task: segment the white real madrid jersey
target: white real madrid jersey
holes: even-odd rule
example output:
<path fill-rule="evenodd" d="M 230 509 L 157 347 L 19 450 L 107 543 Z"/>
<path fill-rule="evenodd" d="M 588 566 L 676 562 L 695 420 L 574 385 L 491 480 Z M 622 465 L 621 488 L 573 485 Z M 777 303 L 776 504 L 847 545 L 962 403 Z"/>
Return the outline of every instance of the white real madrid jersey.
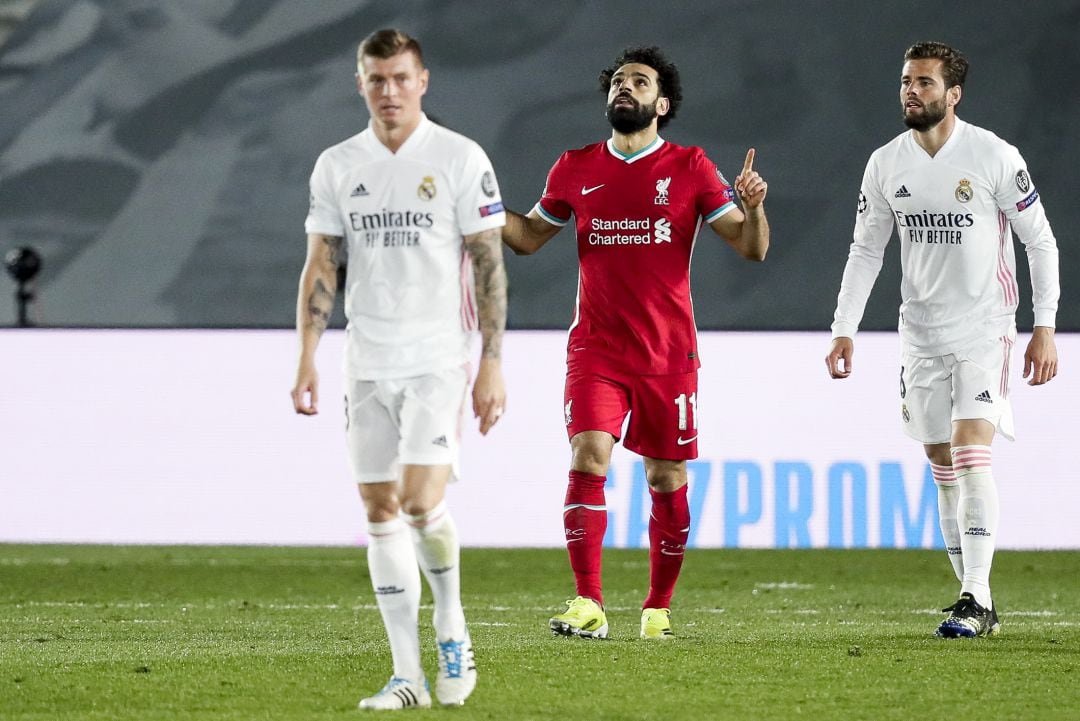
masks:
<path fill-rule="evenodd" d="M 859 197 L 854 233 L 832 327 L 834 337 L 853 337 L 861 320 L 867 299 L 882 264 L 884 250 L 896 227 L 901 256 L 902 274 L 899 330 L 907 351 L 928 358 L 954 352 L 982 339 L 1004 335 L 1013 329 L 1018 297 L 1012 230 L 1025 246 L 1032 282 L 1035 325 L 1054 327 L 1059 294 L 1057 245 L 1036 189 L 1018 150 L 992 133 L 957 119 L 952 135 L 932 158 L 907 131 L 873 153 L 867 164 Z"/>
<path fill-rule="evenodd" d="M 477 327 L 475 295 L 470 258 L 464 247 L 463 237 L 505 224 L 505 214 L 492 167 L 484 151 L 473 141 L 424 118 L 395 154 L 385 147 L 370 128 L 322 152 L 310 178 L 311 205 L 305 224 L 306 232 L 344 237 L 348 254 L 344 307 L 348 321 L 345 371 L 351 378 L 371 380 L 417 376 L 467 362 L 471 334 Z"/>

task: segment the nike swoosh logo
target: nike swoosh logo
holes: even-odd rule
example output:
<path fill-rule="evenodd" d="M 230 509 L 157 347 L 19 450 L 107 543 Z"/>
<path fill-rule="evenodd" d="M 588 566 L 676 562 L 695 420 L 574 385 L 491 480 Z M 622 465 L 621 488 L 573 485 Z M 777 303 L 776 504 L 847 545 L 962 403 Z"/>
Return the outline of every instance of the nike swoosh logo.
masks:
<path fill-rule="evenodd" d="M 603 187 L 606 184 L 601 184 L 590 188 L 582 187 L 581 194 L 583 196 L 587 195 Z"/>
<path fill-rule="evenodd" d="M 694 436 L 684 440 L 681 436 L 677 438 L 677 444 L 681 446 L 686 445 L 692 442 L 697 439 L 697 435 Z"/>

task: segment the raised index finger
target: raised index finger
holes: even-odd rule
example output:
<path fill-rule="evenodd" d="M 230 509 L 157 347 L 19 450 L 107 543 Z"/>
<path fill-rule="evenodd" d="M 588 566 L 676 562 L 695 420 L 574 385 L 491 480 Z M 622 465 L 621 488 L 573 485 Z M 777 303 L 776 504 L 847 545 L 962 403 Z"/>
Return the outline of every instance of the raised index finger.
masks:
<path fill-rule="evenodd" d="M 747 153 L 746 158 L 744 162 L 743 172 L 744 174 L 749 172 L 752 170 L 752 166 L 755 155 L 755 148 L 750 148 Z"/>

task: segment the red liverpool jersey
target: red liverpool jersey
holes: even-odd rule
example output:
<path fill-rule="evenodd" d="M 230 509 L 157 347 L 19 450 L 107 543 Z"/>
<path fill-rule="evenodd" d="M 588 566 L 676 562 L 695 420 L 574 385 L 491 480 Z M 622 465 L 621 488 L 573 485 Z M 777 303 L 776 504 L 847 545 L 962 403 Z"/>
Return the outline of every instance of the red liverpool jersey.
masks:
<path fill-rule="evenodd" d="M 709 222 L 734 209 L 734 192 L 701 148 L 677 146 L 658 137 L 651 145 L 629 156 L 618 151 L 611 140 L 564 153 L 550 171 L 543 196 L 535 209 L 547 222 L 562 226 L 575 215 L 579 261 L 579 285 L 576 311 L 568 341 L 568 364 L 580 364 L 599 369 L 609 368 L 642 375 L 684 373 L 699 368 L 696 332 L 690 290 L 689 266 L 701 219 Z"/>

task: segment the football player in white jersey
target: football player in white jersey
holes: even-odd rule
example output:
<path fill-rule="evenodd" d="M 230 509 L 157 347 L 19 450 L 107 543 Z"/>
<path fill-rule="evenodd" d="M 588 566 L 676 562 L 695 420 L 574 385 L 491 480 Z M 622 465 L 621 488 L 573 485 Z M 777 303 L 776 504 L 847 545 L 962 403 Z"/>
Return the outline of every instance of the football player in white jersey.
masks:
<path fill-rule="evenodd" d="M 991 443 L 996 433 L 1013 439 L 1012 414 L 1008 398 L 1010 353 L 1015 337 L 1015 313 L 1018 301 L 1012 232 L 1024 243 L 1031 275 L 1035 326 L 1024 356 L 1023 377 L 1038 386 L 1056 377 L 1058 360 L 1053 331 L 1059 295 L 1057 244 L 1026 165 L 1018 150 L 998 137 L 956 117 L 968 64 L 960 52 L 942 43 L 924 42 L 907 49 L 900 82 L 900 100 L 907 131 L 873 153 L 868 161 L 859 196 L 854 234 L 832 325 L 833 342 L 825 361 L 832 378 L 847 378 L 853 370 L 853 340 L 895 225 L 899 239 L 902 269 L 900 414 L 906 433 L 923 444 L 937 486 L 941 532 L 961 590 L 936 634 L 948 638 L 993 635 L 1001 628 L 988 582 L 998 529 L 999 507 L 991 466 Z"/>
<path fill-rule="evenodd" d="M 435 695 L 445 705 L 460 705 L 476 686 L 476 667 L 460 598 L 459 539 L 444 499 L 447 481 L 456 479 L 460 428 L 469 379 L 469 340 L 478 325 L 482 338 L 482 353 L 472 393 L 472 405 L 483 435 L 498 421 L 507 399 L 500 361 L 506 314 L 506 278 L 499 234 L 506 219 L 492 167 L 478 144 L 431 122 L 420 107 L 430 79 L 417 40 L 391 28 L 373 33 L 358 46 L 357 84 L 371 117 L 368 129 L 322 152 L 311 176 L 311 207 L 305 223 L 308 256 L 300 280 L 297 311 L 300 359 L 292 397 L 296 413 L 311 415 L 319 411 L 315 351 L 332 312 L 339 265 L 346 261 L 345 308 L 348 321 L 345 364 L 347 435 L 350 462 L 367 513 L 369 573 L 393 654 L 393 676 L 380 691 L 360 702 L 361 709 L 394 709 L 432 705 L 421 661 L 418 626 L 422 570 L 434 597 L 438 668 Z"/>

